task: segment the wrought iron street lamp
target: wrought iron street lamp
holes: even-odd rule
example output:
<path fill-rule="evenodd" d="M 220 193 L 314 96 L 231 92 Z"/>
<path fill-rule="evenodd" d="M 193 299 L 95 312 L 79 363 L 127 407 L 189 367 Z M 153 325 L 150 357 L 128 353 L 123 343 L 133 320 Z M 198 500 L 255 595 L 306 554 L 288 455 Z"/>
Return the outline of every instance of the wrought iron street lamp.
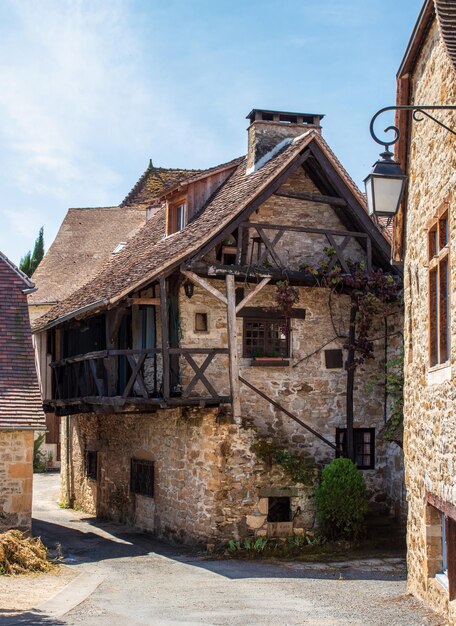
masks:
<path fill-rule="evenodd" d="M 380 109 L 373 117 L 370 124 L 370 133 L 375 142 L 384 146 L 385 150 L 380 155 L 380 159 L 374 164 L 372 172 L 364 180 L 366 191 L 369 215 L 386 216 L 390 222 L 393 216 L 397 213 L 405 185 L 406 177 L 399 165 L 393 158 L 393 154 L 389 148 L 399 140 L 400 132 L 398 127 L 392 125 L 384 129 L 385 134 L 391 131 L 395 134 L 389 142 L 376 137 L 374 126 L 377 117 L 387 111 L 396 110 L 413 111 L 412 116 L 415 121 L 422 121 L 427 117 L 456 136 L 456 132 L 431 115 L 428 110 L 456 110 L 456 106 L 427 106 L 403 105 L 405 106 L 391 106 Z"/>

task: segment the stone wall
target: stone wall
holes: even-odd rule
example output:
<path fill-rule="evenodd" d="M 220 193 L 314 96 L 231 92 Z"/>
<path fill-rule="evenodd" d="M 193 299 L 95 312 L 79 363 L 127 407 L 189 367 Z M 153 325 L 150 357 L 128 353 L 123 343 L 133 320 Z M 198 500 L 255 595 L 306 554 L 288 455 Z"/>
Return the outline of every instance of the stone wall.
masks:
<path fill-rule="evenodd" d="M 99 516 L 121 522 L 128 523 L 179 542 L 218 543 L 228 540 L 271 533 L 271 528 L 267 521 L 268 496 L 290 496 L 293 521 L 286 528 L 286 534 L 300 534 L 314 526 L 313 486 L 295 484 L 279 465 L 270 466 L 258 458 L 251 448 L 257 439 L 254 430 L 220 422 L 219 412 L 214 410 L 174 409 L 147 415 L 82 415 L 69 417 L 71 473 L 62 472 L 61 499 Z M 130 465 L 132 457 L 154 461 L 155 481 L 154 499 L 130 493 Z M 98 480 L 89 480 L 85 474 L 85 453 L 86 449 L 98 451 Z M 62 465 L 66 468 L 66 450 L 64 445 Z M 66 441 L 66 419 L 63 423 L 63 440 Z"/>
<path fill-rule="evenodd" d="M 31 531 L 32 486 L 33 474 L 33 431 L 17 430 L 0 431 L 0 532 L 15 528 L 25 531 Z"/>
<path fill-rule="evenodd" d="M 448 594 L 435 578 L 429 567 L 429 542 L 427 538 L 427 517 L 431 514 L 425 503 L 427 491 L 446 502 L 456 505 L 456 453 L 455 388 L 456 304 L 453 296 L 451 301 L 450 362 L 432 369 L 429 365 L 429 334 L 427 232 L 429 221 L 433 219 L 444 200 L 450 200 L 450 276 L 452 297 L 456 283 L 456 257 L 454 253 L 456 238 L 456 198 L 454 192 L 449 196 L 456 184 L 456 157 L 454 136 L 427 120 L 420 123 L 414 123 L 410 156 L 405 267 L 405 341 L 406 351 L 405 374 L 405 433 L 406 481 L 409 503 L 408 538 L 408 590 L 438 609 L 451 612 L 450 623 L 456 623 L 456 601 L 448 603 Z M 445 50 L 435 21 L 421 52 L 412 82 L 412 103 L 456 104 L 456 77 Z M 439 112 L 438 118 L 454 127 L 454 117 L 451 112 Z"/>
<path fill-rule="evenodd" d="M 329 349 L 341 349 L 346 360 L 345 344 L 348 327 L 350 301 L 348 296 L 331 294 L 329 289 L 300 287 L 299 307 L 306 310 L 305 319 L 292 319 L 291 354 L 288 366 L 266 367 L 256 366 L 251 358 L 240 358 L 240 375 L 250 382 L 329 440 L 335 444 L 336 428 L 345 428 L 347 375 L 345 369 L 326 369 L 324 350 Z M 373 331 L 373 336 L 380 338 L 375 344 L 375 358 L 357 369 L 354 396 L 355 428 L 376 428 L 376 455 L 375 470 L 363 470 L 363 476 L 374 500 L 387 503 L 391 511 L 403 517 L 405 510 L 404 495 L 401 479 L 403 468 L 401 450 L 397 445 L 384 441 L 381 435 L 384 425 L 384 394 L 382 385 L 368 384 L 382 376 L 384 365 L 384 329 L 380 319 Z M 335 451 L 245 386 L 241 384 L 241 405 L 244 422 L 254 427 L 261 437 L 269 438 L 304 459 L 323 465 L 334 458 Z M 180 301 L 182 336 L 181 346 L 186 347 L 216 347 L 226 345 L 227 334 L 225 305 L 201 288 L 195 287 L 193 298 L 188 299 L 182 291 Z M 220 355 L 207 371 L 208 377 L 219 393 L 229 393 L 228 360 Z M 389 320 L 388 359 L 397 357 L 402 348 L 402 315 L 398 312 Z M 275 287 L 268 285 L 248 303 L 253 307 L 275 307 Z M 201 333 L 194 330 L 194 317 L 196 312 L 207 313 L 208 331 Z M 238 355 L 242 355 L 243 318 L 237 317 Z M 190 381 L 191 369 L 182 361 L 181 366 L 184 382 Z M 223 291 L 224 282 L 212 280 L 212 285 Z M 245 285 L 245 294 L 255 285 Z"/>

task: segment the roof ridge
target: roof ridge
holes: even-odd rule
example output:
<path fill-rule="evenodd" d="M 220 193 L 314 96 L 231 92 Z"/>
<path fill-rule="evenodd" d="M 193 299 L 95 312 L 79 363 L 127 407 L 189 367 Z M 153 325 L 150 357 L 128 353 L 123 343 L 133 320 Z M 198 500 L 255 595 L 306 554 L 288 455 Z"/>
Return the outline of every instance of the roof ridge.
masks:
<path fill-rule="evenodd" d="M 0 258 L 10 267 L 24 283 L 26 286 L 26 290 L 30 289 L 34 289 L 35 283 L 17 266 L 3 253 L 0 250 Z"/>

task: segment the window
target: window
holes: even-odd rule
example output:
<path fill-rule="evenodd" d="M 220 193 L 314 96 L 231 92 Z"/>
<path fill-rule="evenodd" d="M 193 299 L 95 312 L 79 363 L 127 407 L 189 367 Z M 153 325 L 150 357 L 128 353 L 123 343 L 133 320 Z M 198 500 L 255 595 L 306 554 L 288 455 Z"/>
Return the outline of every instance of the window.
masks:
<path fill-rule="evenodd" d="M 289 321 L 284 318 L 271 319 L 251 318 L 245 318 L 243 326 L 243 356 L 252 358 L 257 357 L 289 357 L 290 333 Z"/>
<path fill-rule="evenodd" d="M 441 364 L 449 361 L 450 349 L 449 330 L 450 326 L 449 311 L 450 277 L 449 270 L 449 230 L 448 213 L 446 210 L 439 218 L 432 223 L 428 231 L 429 291 L 429 358 L 430 366 Z"/>
<path fill-rule="evenodd" d="M 268 514 L 267 521 L 272 523 L 283 522 L 291 522 L 291 502 L 290 497 L 268 497 Z"/>
<path fill-rule="evenodd" d="M 130 488 L 131 492 L 136 494 L 150 497 L 154 497 L 154 464 L 152 461 L 146 460 L 131 459 L 131 475 Z"/>
<path fill-rule="evenodd" d="M 178 232 L 184 228 L 186 224 L 186 198 L 182 196 L 174 201 L 168 203 L 167 218 L 167 226 L 166 231 L 168 235 Z"/>
<path fill-rule="evenodd" d="M 356 464 L 359 469 L 374 469 L 375 465 L 375 428 L 353 428 L 355 465 Z M 347 452 L 346 432 L 346 428 L 336 428 L 336 445 L 339 451 L 339 455 L 346 456 Z"/>
<path fill-rule="evenodd" d="M 208 330 L 208 317 L 207 313 L 197 313 L 199 312 L 195 313 L 195 331 L 198 332 L 207 332 Z"/>
<path fill-rule="evenodd" d="M 441 585 L 447 590 L 450 600 L 456 599 L 456 507 L 449 503 L 428 492 L 426 496 L 427 501 L 426 512 L 426 553 L 428 576 L 434 576 Z"/>
<path fill-rule="evenodd" d="M 98 466 L 97 457 L 98 453 L 96 451 L 86 450 L 86 461 L 85 465 L 86 475 L 87 478 L 93 480 L 97 480 L 98 475 L 97 474 Z"/>
<path fill-rule="evenodd" d="M 325 364 L 327 369 L 339 369 L 343 367 L 343 357 L 341 349 L 329 349 L 324 351 L 325 357 Z"/>

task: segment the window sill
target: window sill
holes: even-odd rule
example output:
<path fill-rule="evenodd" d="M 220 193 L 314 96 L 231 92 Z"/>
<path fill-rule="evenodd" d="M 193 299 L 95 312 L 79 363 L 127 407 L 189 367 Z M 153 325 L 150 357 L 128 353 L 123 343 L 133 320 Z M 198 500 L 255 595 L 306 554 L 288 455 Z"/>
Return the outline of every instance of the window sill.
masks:
<path fill-rule="evenodd" d="M 252 359 L 250 365 L 254 367 L 280 367 L 289 366 L 290 361 L 287 359 L 263 358 L 265 359 Z"/>
<path fill-rule="evenodd" d="M 427 386 L 438 385 L 451 380 L 452 376 L 452 366 L 448 361 L 444 363 L 434 366 L 428 370 L 427 375 Z"/>

